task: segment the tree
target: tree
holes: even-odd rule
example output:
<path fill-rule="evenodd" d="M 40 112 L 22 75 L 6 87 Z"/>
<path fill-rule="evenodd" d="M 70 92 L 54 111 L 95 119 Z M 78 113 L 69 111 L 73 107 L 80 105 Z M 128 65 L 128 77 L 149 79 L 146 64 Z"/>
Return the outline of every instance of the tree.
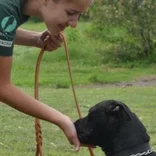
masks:
<path fill-rule="evenodd" d="M 115 27 L 117 26 L 122 27 L 127 30 L 127 33 L 135 38 L 136 45 L 133 46 L 137 45 L 138 49 L 137 48 L 139 55 L 136 55 L 142 58 L 151 55 L 155 52 L 156 48 L 156 28 L 155 30 L 156 22 L 156 17 L 155 19 L 156 11 L 156 1 L 154 0 L 103 0 L 105 1 L 100 1 L 100 4 L 96 2 L 96 10 L 95 15 L 93 20 L 94 26 L 98 29 L 102 30 L 105 26 L 111 26 Z"/>

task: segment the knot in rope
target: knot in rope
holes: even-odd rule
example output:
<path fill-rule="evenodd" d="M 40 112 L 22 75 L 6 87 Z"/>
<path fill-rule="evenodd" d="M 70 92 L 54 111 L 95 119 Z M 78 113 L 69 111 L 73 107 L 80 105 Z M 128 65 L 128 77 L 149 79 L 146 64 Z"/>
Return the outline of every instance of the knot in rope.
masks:
<path fill-rule="evenodd" d="M 36 150 L 37 148 L 36 152 L 36 156 L 43 156 L 42 146 L 42 142 L 43 138 L 42 140 L 42 134 L 41 125 L 39 119 L 36 118 L 35 120 L 35 124 L 36 136 L 36 143 L 37 141 Z"/>

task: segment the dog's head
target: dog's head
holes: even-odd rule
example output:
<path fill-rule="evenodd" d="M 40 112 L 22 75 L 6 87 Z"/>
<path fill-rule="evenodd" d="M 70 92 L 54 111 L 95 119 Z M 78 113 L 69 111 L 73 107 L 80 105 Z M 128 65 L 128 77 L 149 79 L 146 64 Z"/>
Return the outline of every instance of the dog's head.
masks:
<path fill-rule="evenodd" d="M 131 136 L 135 138 L 136 137 L 131 135 L 132 132 L 133 133 L 137 136 L 139 131 L 139 133 L 145 131 L 144 127 L 135 115 L 135 114 L 131 112 L 129 108 L 123 103 L 115 100 L 107 100 L 101 102 L 97 104 L 89 110 L 89 112 L 87 116 L 83 118 L 78 120 L 74 123 L 77 131 L 79 139 L 82 144 L 87 144 L 94 145 L 102 147 L 103 151 L 107 152 L 112 151 L 122 150 L 123 147 L 130 146 L 126 143 L 130 144 L 134 142 L 137 142 L 137 138 L 135 141 L 131 140 Z"/>
<path fill-rule="evenodd" d="M 109 138 L 111 133 L 114 134 L 114 131 L 118 130 L 116 129 L 122 121 L 127 121 L 131 120 L 130 112 L 128 108 L 122 103 L 118 101 L 113 100 L 109 100 L 107 101 L 103 101 L 97 104 L 89 110 L 89 112 L 87 116 L 83 118 L 76 121 L 75 124 L 78 133 L 78 137 L 81 143 L 86 144 L 98 145 L 100 146 L 105 141 L 109 142 L 108 138 Z"/>

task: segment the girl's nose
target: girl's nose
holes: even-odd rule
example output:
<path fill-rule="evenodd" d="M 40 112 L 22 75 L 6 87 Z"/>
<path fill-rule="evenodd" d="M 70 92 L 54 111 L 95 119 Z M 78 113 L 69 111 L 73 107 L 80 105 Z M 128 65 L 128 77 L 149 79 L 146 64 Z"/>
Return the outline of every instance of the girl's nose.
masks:
<path fill-rule="evenodd" d="M 70 20 L 68 23 L 70 27 L 71 26 L 73 28 L 75 28 L 77 26 L 78 20 L 78 19 L 74 20 Z"/>
<path fill-rule="evenodd" d="M 80 15 L 78 14 L 73 17 L 68 21 L 68 25 L 72 27 L 73 28 L 75 28 L 77 26 Z"/>

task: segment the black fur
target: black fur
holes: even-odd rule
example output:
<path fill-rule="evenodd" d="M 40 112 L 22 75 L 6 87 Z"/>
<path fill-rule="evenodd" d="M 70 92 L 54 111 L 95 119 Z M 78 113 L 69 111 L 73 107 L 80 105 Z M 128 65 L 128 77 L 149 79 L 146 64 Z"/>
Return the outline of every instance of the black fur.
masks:
<path fill-rule="evenodd" d="M 144 152 L 144 150 L 147 151 L 147 149 L 143 149 L 142 145 L 147 144 L 146 146 L 150 146 L 148 144 L 150 140 L 150 138 L 144 126 L 138 118 L 124 103 L 114 100 L 107 100 L 101 102 L 97 104 L 89 110 L 89 112 L 87 116 L 83 118 L 78 120 L 74 123 L 78 134 L 78 137 L 81 143 L 95 145 L 101 147 L 107 156 L 131 156 L 121 151 L 127 151 L 127 153 L 130 153 L 135 154 L 139 152 Z M 156 156 L 156 152 L 152 152 L 152 153 L 147 156 Z"/>

